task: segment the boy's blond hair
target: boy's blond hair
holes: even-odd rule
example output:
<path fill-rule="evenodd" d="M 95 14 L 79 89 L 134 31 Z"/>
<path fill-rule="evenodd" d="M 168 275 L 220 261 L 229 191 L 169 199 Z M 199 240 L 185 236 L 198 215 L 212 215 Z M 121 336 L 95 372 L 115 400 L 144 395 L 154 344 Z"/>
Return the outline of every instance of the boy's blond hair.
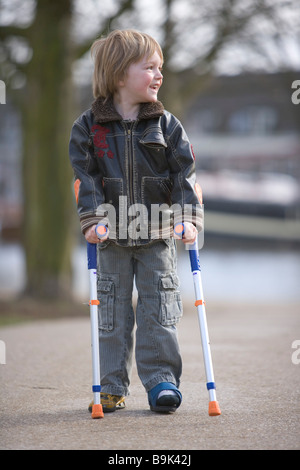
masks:
<path fill-rule="evenodd" d="M 139 62 L 145 55 L 148 59 L 157 51 L 163 61 L 163 54 L 160 46 L 157 41 L 147 34 L 129 29 L 127 30 L 117 30 L 113 31 L 105 38 L 101 38 L 95 41 L 91 48 L 91 53 L 94 59 L 93 92 L 95 98 L 101 97 L 107 99 L 113 96 L 117 89 L 120 80 L 124 79 L 129 66 L 133 63 Z"/>

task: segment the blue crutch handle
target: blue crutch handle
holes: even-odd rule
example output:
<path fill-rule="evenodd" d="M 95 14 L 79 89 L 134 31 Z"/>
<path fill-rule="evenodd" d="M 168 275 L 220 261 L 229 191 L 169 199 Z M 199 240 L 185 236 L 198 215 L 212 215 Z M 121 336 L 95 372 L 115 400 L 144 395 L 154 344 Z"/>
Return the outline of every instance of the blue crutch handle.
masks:
<path fill-rule="evenodd" d="M 200 263 L 198 249 L 198 242 L 197 237 L 195 241 L 192 245 L 189 245 L 189 253 L 191 268 L 192 272 L 197 270 L 200 271 Z M 178 236 L 183 236 L 185 231 L 184 223 L 177 223 L 174 228 L 174 233 Z"/>
<path fill-rule="evenodd" d="M 190 259 L 191 269 L 192 272 L 197 271 L 201 271 L 200 265 L 199 252 L 198 247 L 198 243 L 197 239 L 196 239 L 193 245 L 189 246 L 189 255 Z"/>
<path fill-rule="evenodd" d="M 184 223 L 177 223 L 176 225 L 175 223 L 174 229 L 174 233 L 178 236 L 182 238 L 184 234 L 185 230 Z"/>
<path fill-rule="evenodd" d="M 106 236 L 108 229 L 106 225 L 100 222 L 101 223 L 98 223 L 95 229 L 96 234 L 99 239 L 104 238 L 102 237 Z"/>
<path fill-rule="evenodd" d="M 97 269 L 97 245 L 92 243 L 87 242 L 87 255 L 88 265 L 88 269 Z"/>
<path fill-rule="evenodd" d="M 97 246 L 98 245 L 87 242 L 87 253 L 88 265 L 88 269 L 97 269 Z M 105 236 L 107 232 L 107 228 L 104 224 L 100 223 L 96 226 L 95 230 L 96 234 L 99 239 Z"/>

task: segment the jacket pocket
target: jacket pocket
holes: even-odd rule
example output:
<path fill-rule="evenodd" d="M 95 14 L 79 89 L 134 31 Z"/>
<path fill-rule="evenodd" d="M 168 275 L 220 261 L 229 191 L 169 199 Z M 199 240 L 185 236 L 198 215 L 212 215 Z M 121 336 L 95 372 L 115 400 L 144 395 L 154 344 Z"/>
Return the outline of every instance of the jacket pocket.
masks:
<path fill-rule="evenodd" d="M 174 273 L 170 273 L 160 277 L 159 285 L 160 301 L 159 321 L 163 326 L 167 326 L 176 324 L 182 316 L 183 311 L 181 298 L 179 290 L 179 280 L 178 276 Z"/>
<path fill-rule="evenodd" d="M 114 326 L 114 282 L 111 280 L 101 280 L 101 278 L 98 282 L 98 297 L 100 304 L 98 310 L 98 325 L 99 329 L 109 331 L 113 330 Z"/>
<path fill-rule="evenodd" d="M 147 164 L 152 169 L 158 174 L 165 174 L 165 175 L 169 173 L 169 168 L 166 151 L 167 149 L 167 144 L 165 140 L 161 130 L 155 128 L 147 129 L 142 137 L 139 141 L 139 149 L 144 157 Z"/>
<path fill-rule="evenodd" d="M 105 198 L 105 202 L 113 205 L 114 206 L 118 205 L 119 201 L 119 196 L 123 195 L 123 182 L 122 178 L 113 178 L 103 177 L 103 187 Z"/>
<path fill-rule="evenodd" d="M 142 176 L 142 202 L 146 207 L 151 209 L 151 204 L 161 204 L 166 203 L 171 206 L 171 199 L 172 183 L 169 177 L 162 177 Z"/>
<path fill-rule="evenodd" d="M 144 222 L 150 224 L 150 227 L 153 234 L 157 233 L 157 231 L 166 229 L 169 234 L 172 221 L 172 214 L 170 207 L 172 204 L 171 199 L 172 181 L 167 177 L 156 177 L 144 176 L 142 179 L 142 205 L 148 209 L 144 212 L 148 215 L 148 220 Z M 157 237 L 153 235 L 155 239 Z"/>
<path fill-rule="evenodd" d="M 146 129 L 140 141 L 141 144 L 148 148 L 163 149 L 167 148 L 167 145 L 163 135 L 162 130 L 158 127 L 151 127 L 147 129 Z"/>

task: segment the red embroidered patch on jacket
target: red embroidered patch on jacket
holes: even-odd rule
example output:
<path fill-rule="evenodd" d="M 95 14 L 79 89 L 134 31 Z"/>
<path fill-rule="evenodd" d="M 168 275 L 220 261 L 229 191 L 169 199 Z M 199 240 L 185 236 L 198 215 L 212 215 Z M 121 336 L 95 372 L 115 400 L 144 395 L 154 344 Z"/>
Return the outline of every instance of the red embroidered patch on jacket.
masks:
<path fill-rule="evenodd" d="M 93 134 L 93 140 L 94 144 L 97 149 L 95 153 L 99 158 L 103 158 L 106 154 L 108 156 L 107 157 L 112 159 L 114 156 L 113 152 L 110 150 L 106 140 L 106 136 L 109 131 L 111 131 L 107 128 L 103 126 L 97 125 L 93 125 L 95 126 L 92 126 L 91 130 Z"/>

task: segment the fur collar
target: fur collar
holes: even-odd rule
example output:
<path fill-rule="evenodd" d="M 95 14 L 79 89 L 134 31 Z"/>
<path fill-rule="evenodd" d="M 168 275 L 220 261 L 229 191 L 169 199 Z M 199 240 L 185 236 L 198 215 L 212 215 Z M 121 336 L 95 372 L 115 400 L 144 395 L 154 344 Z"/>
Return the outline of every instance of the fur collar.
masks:
<path fill-rule="evenodd" d="M 93 102 L 92 107 L 92 112 L 94 115 L 96 122 L 101 123 L 112 121 L 123 120 L 122 116 L 117 112 L 113 104 L 112 98 L 106 101 L 102 98 L 99 97 Z M 164 108 L 161 102 L 159 101 L 152 103 L 142 103 L 140 109 L 138 117 L 139 120 L 145 119 L 149 119 L 158 117 L 162 116 L 164 112 Z"/>

